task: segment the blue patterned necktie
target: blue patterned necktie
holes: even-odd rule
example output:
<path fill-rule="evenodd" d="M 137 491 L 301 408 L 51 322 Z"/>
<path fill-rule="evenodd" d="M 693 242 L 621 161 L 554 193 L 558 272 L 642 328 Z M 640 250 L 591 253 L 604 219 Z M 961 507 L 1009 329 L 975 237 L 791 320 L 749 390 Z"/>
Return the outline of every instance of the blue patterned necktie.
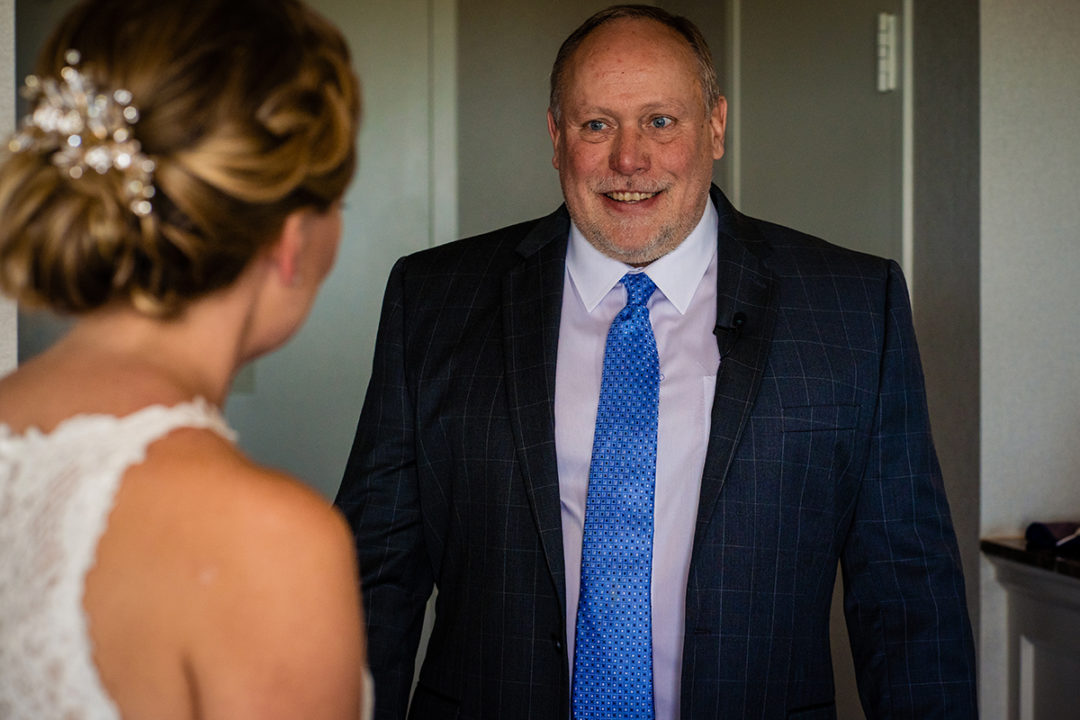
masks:
<path fill-rule="evenodd" d="M 608 718 L 651 720 L 654 716 L 650 600 L 654 496 L 659 390 L 659 359 L 646 303 L 656 287 L 645 273 L 627 274 L 620 280 L 627 290 L 627 303 L 613 321 L 607 337 L 586 502 L 579 603 L 577 612 L 572 704 L 573 720 Z"/>

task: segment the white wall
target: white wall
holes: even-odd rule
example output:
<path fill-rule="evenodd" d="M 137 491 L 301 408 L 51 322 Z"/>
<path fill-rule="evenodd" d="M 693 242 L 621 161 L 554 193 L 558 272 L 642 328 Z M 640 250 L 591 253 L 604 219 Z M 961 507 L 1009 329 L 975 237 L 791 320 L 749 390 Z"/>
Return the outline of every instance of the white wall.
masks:
<path fill-rule="evenodd" d="M 981 536 L 1021 535 L 1029 521 L 1080 518 L 1080 282 L 1080 140 L 1076 120 L 1080 113 L 1080 4 L 1074 0 L 1045 0 L 1024 4 L 1008 0 L 981 0 L 981 426 Z M 1004 718 L 1004 598 L 987 561 L 981 567 L 982 610 L 981 639 L 983 717 Z"/>
<path fill-rule="evenodd" d="M 13 129 L 15 116 L 14 53 L 14 0 L 0 0 L 0 138 L 6 138 Z M 17 338 L 16 327 L 16 308 L 14 303 L 0 296 L 0 376 L 14 368 L 16 361 Z"/>

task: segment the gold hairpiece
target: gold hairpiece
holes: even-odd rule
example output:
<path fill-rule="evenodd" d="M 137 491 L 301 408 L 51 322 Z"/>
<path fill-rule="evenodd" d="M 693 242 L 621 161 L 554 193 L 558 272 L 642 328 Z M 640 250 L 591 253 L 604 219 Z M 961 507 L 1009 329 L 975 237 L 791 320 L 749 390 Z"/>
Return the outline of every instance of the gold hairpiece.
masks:
<path fill-rule="evenodd" d="M 90 169 L 102 175 L 114 169 L 124 175 L 124 188 L 131 211 L 142 218 L 152 212 L 151 198 L 156 194 L 153 183 L 154 161 L 142 153 L 140 143 L 133 137 L 132 128 L 140 116 L 129 90 L 117 89 L 110 94 L 100 92 L 89 79 L 77 69 L 80 59 L 79 51 L 69 50 L 65 55 L 66 64 L 60 72 L 60 80 L 29 75 L 20 93 L 30 102 L 31 114 L 23 119 L 19 132 L 8 143 L 12 153 L 27 152 L 49 153 L 53 164 L 78 180 Z"/>

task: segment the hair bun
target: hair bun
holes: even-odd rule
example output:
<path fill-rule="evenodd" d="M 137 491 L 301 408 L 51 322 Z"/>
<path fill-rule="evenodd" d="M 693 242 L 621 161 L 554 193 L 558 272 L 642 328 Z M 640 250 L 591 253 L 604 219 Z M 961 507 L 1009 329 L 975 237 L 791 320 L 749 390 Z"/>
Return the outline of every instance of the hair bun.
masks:
<path fill-rule="evenodd" d="M 325 209 L 340 197 L 352 176 L 360 96 L 344 39 L 332 25 L 297 0 L 202 0 L 194 6 L 180 0 L 88 0 L 69 12 L 44 47 L 36 76 L 28 79 L 26 92 L 33 103 L 31 116 L 10 142 L 0 172 L 0 287 L 19 301 L 64 312 L 86 312 L 119 299 L 149 313 L 167 315 L 179 311 L 187 301 L 232 283 L 260 248 L 275 239 L 287 214 L 305 205 Z"/>

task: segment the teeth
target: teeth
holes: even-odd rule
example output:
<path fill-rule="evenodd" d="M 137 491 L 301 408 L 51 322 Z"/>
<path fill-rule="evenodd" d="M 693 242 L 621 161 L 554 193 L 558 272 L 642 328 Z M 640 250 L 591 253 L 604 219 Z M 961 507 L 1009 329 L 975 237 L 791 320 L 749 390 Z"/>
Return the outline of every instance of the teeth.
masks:
<path fill-rule="evenodd" d="M 637 202 L 648 199 L 654 196 L 657 193 L 629 192 L 623 192 L 617 191 L 606 194 L 607 196 L 614 200 L 621 202 Z"/>

